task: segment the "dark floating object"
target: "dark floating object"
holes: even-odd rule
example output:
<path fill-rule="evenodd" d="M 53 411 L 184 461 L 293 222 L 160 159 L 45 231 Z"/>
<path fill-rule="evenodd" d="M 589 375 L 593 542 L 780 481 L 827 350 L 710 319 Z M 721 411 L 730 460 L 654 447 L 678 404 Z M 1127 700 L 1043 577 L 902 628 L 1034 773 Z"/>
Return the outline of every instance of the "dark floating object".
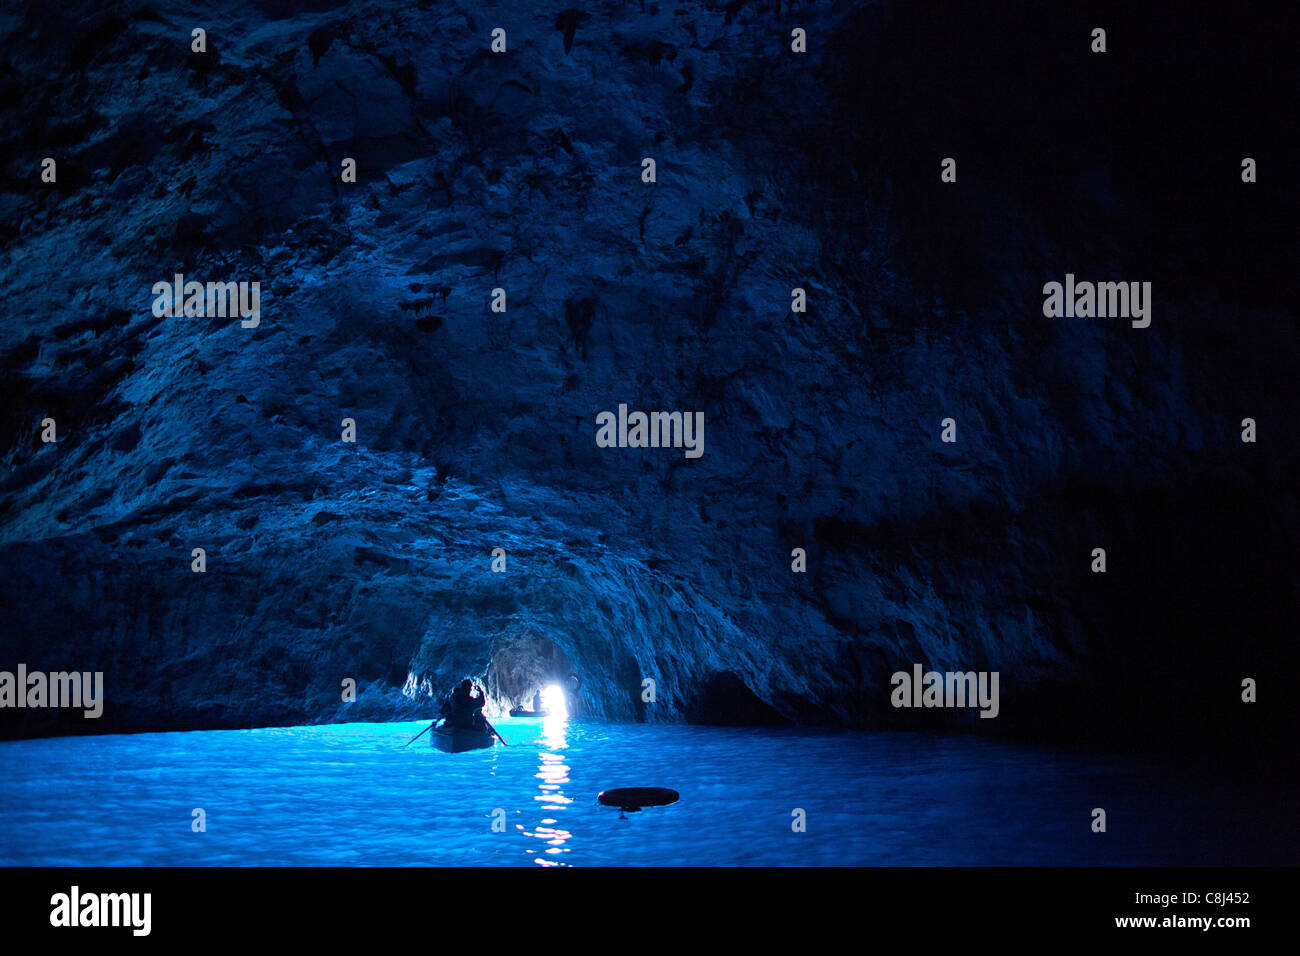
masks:
<path fill-rule="evenodd" d="M 644 807 L 665 806 L 676 802 L 679 798 L 678 792 L 672 789 L 656 787 L 638 787 L 634 788 L 620 788 L 601 792 L 598 796 L 599 803 L 606 806 L 617 807 L 623 812 L 638 812 Z"/>
<path fill-rule="evenodd" d="M 433 745 L 439 750 L 446 753 L 459 753 L 477 749 L 492 747 L 497 739 L 494 734 L 465 729 L 442 726 L 434 729 L 432 735 Z"/>
<path fill-rule="evenodd" d="M 520 707 L 515 707 L 508 712 L 511 717 L 533 717 L 544 718 L 548 716 L 548 711 L 544 710 L 536 711 L 530 710 Z"/>

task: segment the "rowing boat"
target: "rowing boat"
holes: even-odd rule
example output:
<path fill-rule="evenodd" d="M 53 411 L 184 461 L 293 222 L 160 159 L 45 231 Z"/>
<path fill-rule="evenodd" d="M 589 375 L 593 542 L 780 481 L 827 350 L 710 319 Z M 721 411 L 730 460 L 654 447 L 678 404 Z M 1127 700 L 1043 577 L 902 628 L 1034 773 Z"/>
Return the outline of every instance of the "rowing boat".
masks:
<path fill-rule="evenodd" d="M 497 739 L 494 734 L 474 730 L 451 727 L 444 725 L 434 729 L 431 735 L 433 746 L 445 753 L 459 753 L 472 750 L 492 747 Z"/>

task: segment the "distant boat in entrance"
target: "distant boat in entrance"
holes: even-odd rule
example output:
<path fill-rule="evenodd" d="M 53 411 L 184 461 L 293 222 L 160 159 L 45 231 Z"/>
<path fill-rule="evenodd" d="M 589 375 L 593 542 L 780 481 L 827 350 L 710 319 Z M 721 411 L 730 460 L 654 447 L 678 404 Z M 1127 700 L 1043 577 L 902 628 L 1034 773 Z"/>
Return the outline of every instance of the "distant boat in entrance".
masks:
<path fill-rule="evenodd" d="M 522 707 L 516 707 L 509 710 L 509 716 L 514 717 L 528 717 L 545 718 L 549 716 L 549 711 L 545 710 L 536 711 L 526 709 Z"/>

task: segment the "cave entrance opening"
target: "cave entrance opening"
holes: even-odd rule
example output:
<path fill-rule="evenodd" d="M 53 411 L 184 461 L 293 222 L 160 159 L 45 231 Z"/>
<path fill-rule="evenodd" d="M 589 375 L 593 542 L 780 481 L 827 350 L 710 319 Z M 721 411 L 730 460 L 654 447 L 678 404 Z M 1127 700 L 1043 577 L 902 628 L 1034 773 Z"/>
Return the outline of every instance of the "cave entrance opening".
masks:
<path fill-rule="evenodd" d="M 554 641 L 542 635 L 529 634 L 501 639 L 495 643 L 485 677 L 486 689 L 499 709 L 517 716 L 542 710 L 555 716 L 572 716 L 576 713 L 577 691 L 581 681 L 568 657 Z"/>

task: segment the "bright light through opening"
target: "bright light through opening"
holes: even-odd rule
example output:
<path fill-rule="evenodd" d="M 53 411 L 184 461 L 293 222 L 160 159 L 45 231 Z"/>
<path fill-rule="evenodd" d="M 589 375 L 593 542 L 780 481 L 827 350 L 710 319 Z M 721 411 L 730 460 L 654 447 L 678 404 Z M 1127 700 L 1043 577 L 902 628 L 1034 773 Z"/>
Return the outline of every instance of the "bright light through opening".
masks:
<path fill-rule="evenodd" d="M 567 704 L 564 690 L 558 685 L 554 684 L 542 689 L 542 706 L 549 717 L 567 719 Z"/>

